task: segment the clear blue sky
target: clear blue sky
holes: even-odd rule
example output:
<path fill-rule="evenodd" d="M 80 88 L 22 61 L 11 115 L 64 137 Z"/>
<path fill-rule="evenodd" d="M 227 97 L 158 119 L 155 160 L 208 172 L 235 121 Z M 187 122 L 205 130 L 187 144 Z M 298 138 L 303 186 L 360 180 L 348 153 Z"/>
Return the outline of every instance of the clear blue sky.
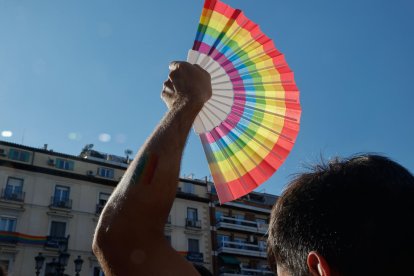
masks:
<path fill-rule="evenodd" d="M 159 96 L 162 84 L 167 75 L 169 61 L 184 59 L 194 38 L 203 2 L 199 0 L 164 1 L 62 0 L 0 0 L 0 132 L 11 131 L 14 136 L 0 135 L 0 139 L 41 148 L 46 143 L 55 151 L 77 155 L 85 144 L 94 143 L 96 150 L 121 155 L 128 148 L 137 151 L 163 115 L 166 109 Z M 251 19 L 260 24 L 262 29 L 286 56 L 300 90 L 303 110 L 301 128 L 296 144 L 287 160 L 271 179 L 258 189 L 270 193 L 279 194 L 291 175 L 303 169 L 303 165 L 317 161 L 321 155 L 328 158 L 338 155 L 343 156 L 365 151 L 385 153 L 414 172 L 413 140 L 414 98 L 414 1 L 408 0 L 290 1 L 268 0 L 255 1 L 227 0 L 234 7 L 241 8 Z M 181 174 L 194 173 L 198 179 L 210 174 L 198 137 L 192 133 L 186 150 Z"/>

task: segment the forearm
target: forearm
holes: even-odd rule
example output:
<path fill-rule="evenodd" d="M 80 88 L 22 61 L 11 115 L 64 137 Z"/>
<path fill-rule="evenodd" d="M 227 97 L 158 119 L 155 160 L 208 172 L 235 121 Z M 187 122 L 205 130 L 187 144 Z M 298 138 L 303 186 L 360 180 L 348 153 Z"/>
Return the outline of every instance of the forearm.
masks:
<path fill-rule="evenodd" d="M 195 118 L 204 104 L 212 96 L 211 80 L 210 75 L 199 66 L 183 62 L 172 62 L 170 66 L 170 73 L 168 79 L 164 84 L 162 97 L 170 110 L 138 153 L 110 198 L 102 213 L 94 236 L 93 249 L 107 275 L 198 275 L 193 267 L 173 249 L 164 237 L 164 225 L 176 195 L 181 158 L 188 134 Z"/>
<path fill-rule="evenodd" d="M 127 221 L 129 225 L 133 222 L 138 220 L 142 217 L 146 218 L 146 226 L 161 228 L 163 229 L 164 224 L 176 194 L 181 158 L 186 141 L 193 122 L 200 109 L 201 108 L 184 103 L 179 103 L 168 112 L 163 119 L 160 124 L 141 149 L 129 167 L 114 193 L 114 195 L 108 203 L 107 209 L 122 209 L 122 218 L 103 215 L 102 222 L 118 220 L 123 220 Z M 152 218 L 157 218 L 157 221 L 152 221 Z M 151 218 L 150 222 L 147 218 Z"/>
<path fill-rule="evenodd" d="M 181 103 L 169 111 L 156 129 L 138 153 L 115 190 L 102 213 L 95 235 L 94 247 L 97 255 L 107 272 L 126 260 L 138 247 L 147 254 L 151 247 L 167 247 L 163 240 L 164 236 L 164 225 L 176 195 L 182 153 L 193 121 L 201 108 Z M 146 267 L 152 266 L 146 263 Z"/>

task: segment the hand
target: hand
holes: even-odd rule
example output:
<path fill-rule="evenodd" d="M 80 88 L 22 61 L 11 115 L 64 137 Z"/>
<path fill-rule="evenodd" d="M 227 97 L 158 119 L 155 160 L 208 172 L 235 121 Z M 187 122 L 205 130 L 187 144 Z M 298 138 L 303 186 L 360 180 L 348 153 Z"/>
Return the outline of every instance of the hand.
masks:
<path fill-rule="evenodd" d="M 164 83 L 161 97 L 165 102 L 169 109 L 171 109 L 176 106 L 185 105 L 190 105 L 193 107 L 201 109 L 205 103 L 210 99 L 212 94 L 211 79 L 210 74 L 198 65 L 193 65 L 187 62 L 182 62 L 176 61 L 171 63 L 169 67 L 170 71 L 168 79 Z"/>

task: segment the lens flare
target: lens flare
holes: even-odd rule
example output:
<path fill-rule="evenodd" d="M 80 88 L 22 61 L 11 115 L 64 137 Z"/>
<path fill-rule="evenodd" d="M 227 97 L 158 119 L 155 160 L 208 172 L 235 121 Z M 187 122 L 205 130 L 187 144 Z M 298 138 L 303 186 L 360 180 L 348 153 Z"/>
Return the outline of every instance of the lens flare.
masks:
<path fill-rule="evenodd" d="M 8 138 L 13 136 L 13 135 L 12 131 L 6 130 L 5 130 L 1 132 L 1 136 L 4 137 Z"/>

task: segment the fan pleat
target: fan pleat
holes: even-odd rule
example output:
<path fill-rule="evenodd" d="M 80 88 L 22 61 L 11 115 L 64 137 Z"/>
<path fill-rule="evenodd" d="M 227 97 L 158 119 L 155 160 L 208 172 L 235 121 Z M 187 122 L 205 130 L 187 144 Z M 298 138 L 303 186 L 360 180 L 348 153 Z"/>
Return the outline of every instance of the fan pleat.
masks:
<path fill-rule="evenodd" d="M 260 179 L 266 175 L 265 171 L 269 170 L 269 168 L 275 169 L 275 164 L 280 162 L 283 158 L 282 156 L 278 156 L 275 152 L 265 146 L 259 141 L 253 137 L 249 137 L 249 135 L 242 132 L 238 127 L 229 129 L 227 126 L 229 135 L 225 136 L 236 137 L 238 138 L 233 138 L 234 144 L 238 145 L 239 149 L 244 155 L 248 156 L 251 161 L 254 165 L 250 168 L 245 171 L 248 173 L 259 167 L 261 172 Z M 279 161 L 270 163 L 267 160 L 264 164 L 263 162 L 269 155 L 273 155 L 273 159 L 277 158 Z M 258 176 L 251 176 L 254 180 Z M 243 142 L 242 146 L 239 142 Z M 222 125 L 224 128 L 225 124 Z"/>
<path fill-rule="evenodd" d="M 204 8 L 202 12 L 202 16 L 200 19 L 200 24 L 199 24 L 197 32 L 195 41 L 193 47 L 194 50 L 198 50 L 199 46 L 198 42 L 203 41 L 203 39 L 205 35 L 207 27 L 208 26 L 215 6 L 217 2 L 218 1 L 211 1 L 207 0 L 205 3 Z M 204 16 L 204 21 L 203 19 Z"/>
<path fill-rule="evenodd" d="M 274 128 L 277 124 L 278 128 L 278 129 L 282 129 L 285 123 L 285 120 L 283 126 L 282 124 L 278 124 L 274 122 L 267 122 L 263 120 L 258 120 L 253 117 L 246 117 L 245 115 L 239 114 L 240 118 L 241 118 L 264 129 L 272 133 L 277 136 L 282 136 L 283 134 L 279 131 L 275 130 Z M 230 122 L 234 125 L 239 124 L 229 117 L 225 120 Z M 285 136 L 285 138 L 292 141 L 294 139 L 293 138 L 289 136 Z M 294 130 L 298 130 L 292 125 L 290 128 Z"/>
<path fill-rule="evenodd" d="M 226 179 L 226 182 L 229 182 L 228 178 L 233 179 L 240 179 L 241 175 L 239 171 L 239 167 L 240 169 L 241 167 L 240 161 L 236 160 L 237 164 L 238 162 L 237 167 L 233 162 L 233 161 L 229 156 L 230 149 L 228 148 L 224 140 L 218 140 L 218 145 L 221 151 L 225 158 L 221 162 L 226 163 L 225 167 L 229 168 L 230 169 L 226 171 L 226 175 L 223 175 L 223 178 Z M 235 195 L 239 194 L 240 192 L 236 191 L 241 187 L 236 187 L 235 185 L 229 186 L 231 185 L 227 186 L 234 196 Z M 216 140 L 219 136 L 216 130 L 215 129 L 210 132 L 210 133 Z M 238 177 L 233 177 L 235 176 L 232 174 L 234 174 Z"/>
<path fill-rule="evenodd" d="M 258 155 L 258 152 L 264 152 L 259 150 L 259 146 L 257 144 L 257 149 L 255 149 L 251 146 L 252 142 L 247 143 L 241 139 L 240 135 L 234 133 L 234 129 L 227 129 L 228 135 L 224 136 L 230 140 L 232 145 L 233 143 L 237 149 L 237 153 L 233 152 L 233 156 L 229 156 L 230 160 L 238 160 L 238 158 L 235 158 L 236 154 L 240 156 L 241 155 L 244 157 L 239 159 L 247 161 L 245 162 L 240 162 L 240 166 L 244 169 L 241 173 L 243 177 L 251 172 L 253 168 L 258 167 L 261 162 L 267 154 Z M 247 165 L 249 160 L 253 165 L 250 169 Z M 218 133 L 222 128 L 217 128 Z M 250 177 L 254 180 L 254 175 Z M 221 127 L 225 127 L 224 123 Z M 221 132 L 220 135 L 224 135 Z"/>

